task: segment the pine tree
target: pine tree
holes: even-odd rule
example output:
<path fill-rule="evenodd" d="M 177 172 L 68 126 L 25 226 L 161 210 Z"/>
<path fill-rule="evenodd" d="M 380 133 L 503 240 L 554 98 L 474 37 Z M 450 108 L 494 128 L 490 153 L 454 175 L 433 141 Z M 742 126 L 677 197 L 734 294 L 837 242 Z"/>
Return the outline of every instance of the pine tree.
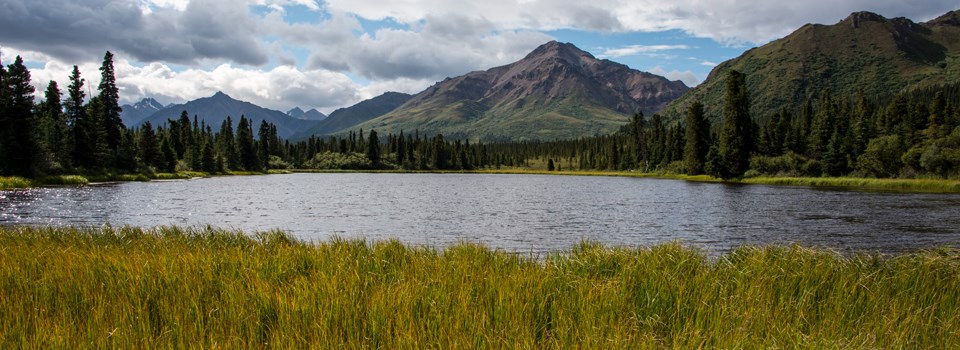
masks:
<path fill-rule="evenodd" d="M 51 80 L 48 85 L 44 96 L 45 100 L 38 108 L 38 114 L 41 120 L 40 125 L 41 129 L 39 141 L 43 144 L 42 149 L 46 151 L 53 167 L 58 168 L 68 165 L 69 161 L 69 145 L 67 142 L 67 123 L 61 99 L 62 94 L 56 81 Z"/>
<path fill-rule="evenodd" d="M 261 160 L 261 168 L 266 169 L 269 165 L 269 159 L 271 154 L 271 150 L 270 143 L 271 143 L 270 126 L 266 121 L 267 120 L 262 120 L 260 125 L 258 129 L 258 135 L 259 139 L 258 148 L 259 159 Z"/>
<path fill-rule="evenodd" d="M 684 162 L 688 175 L 695 175 L 703 173 L 710 142 L 709 141 L 709 122 L 705 119 L 703 104 L 698 101 L 693 103 L 689 108 L 686 115 L 686 124 L 684 152 Z"/>
<path fill-rule="evenodd" d="M 247 119 L 242 114 L 237 129 L 237 136 L 236 134 L 237 148 L 239 153 L 241 165 L 245 171 L 261 171 L 261 165 L 254 142 L 252 127 Z"/>
<path fill-rule="evenodd" d="M 164 169 L 163 154 L 158 144 L 157 139 L 152 124 L 147 120 L 140 129 L 139 148 L 141 161 L 144 165 L 151 166 L 157 169 Z"/>
<path fill-rule="evenodd" d="M 108 148 L 114 157 L 118 155 L 123 130 L 125 130 L 121 117 L 122 109 L 119 104 L 119 90 L 116 84 L 113 62 L 113 54 L 108 51 L 105 54 L 102 65 L 99 69 L 101 73 L 101 81 L 98 87 L 100 100 L 102 107 L 102 113 L 101 121 L 106 137 L 105 141 Z"/>
<path fill-rule="evenodd" d="M 13 64 L 8 66 L 2 80 L 3 107 L 0 111 L 0 124 L 3 130 L 0 134 L 0 159 L 0 166 L 0 174 L 7 174 L 25 176 L 32 176 L 38 152 L 34 136 L 32 112 L 34 107 L 33 94 L 36 90 L 30 83 L 31 78 L 29 70 L 24 66 L 22 58 L 17 56 Z"/>
<path fill-rule="evenodd" d="M 403 166 L 405 162 L 406 158 L 407 146 L 404 136 L 402 129 L 397 140 L 397 145 L 396 158 L 395 160 L 398 166 Z"/>
<path fill-rule="evenodd" d="M 752 121 L 749 114 L 749 102 L 746 88 L 745 75 L 735 70 L 731 70 L 727 77 L 723 114 L 724 120 L 720 135 L 719 155 L 723 163 L 723 168 L 718 175 L 723 178 L 741 177 L 749 167 L 749 158 L 753 145 L 753 134 Z"/>
<path fill-rule="evenodd" d="M 205 138 L 201 150 L 201 170 L 205 172 L 212 173 L 218 171 L 216 163 L 214 156 L 214 152 L 212 142 L 208 139 Z"/>
<path fill-rule="evenodd" d="M 217 135 L 218 141 L 217 139 L 218 158 L 223 160 L 223 170 L 238 169 L 240 168 L 240 159 L 236 145 L 231 117 L 228 116 L 226 120 L 222 123 L 219 131 Z"/>
<path fill-rule="evenodd" d="M 547 169 L 547 170 L 552 172 L 553 171 L 555 170 L 555 166 L 554 162 L 552 158 L 550 158 L 549 160 L 548 158 Z"/>
<path fill-rule="evenodd" d="M 93 126 L 88 117 L 86 109 L 84 105 L 85 94 L 83 90 L 84 81 L 81 77 L 78 67 L 75 64 L 70 79 L 71 83 L 68 87 L 68 97 L 64 104 L 69 127 L 70 141 L 71 161 L 72 165 L 85 168 L 94 163 L 93 154 L 94 152 L 90 136 L 91 130 Z"/>
<path fill-rule="evenodd" d="M 381 160 L 380 141 L 376 131 L 371 129 L 368 139 L 366 151 L 366 158 L 376 167 L 380 166 Z"/>

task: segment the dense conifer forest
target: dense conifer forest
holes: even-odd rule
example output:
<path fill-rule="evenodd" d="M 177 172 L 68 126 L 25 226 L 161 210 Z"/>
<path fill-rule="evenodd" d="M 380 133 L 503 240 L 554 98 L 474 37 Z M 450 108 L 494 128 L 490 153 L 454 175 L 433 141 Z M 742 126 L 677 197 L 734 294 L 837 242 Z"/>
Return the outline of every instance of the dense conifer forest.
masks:
<path fill-rule="evenodd" d="M 115 78 L 112 53 L 104 54 L 96 96 L 87 99 L 85 81 L 75 65 L 65 94 L 53 80 L 36 104 L 29 70 L 19 57 L 5 68 L 0 66 L 0 160 L 0 175 L 33 177 L 56 174 L 154 173 L 184 171 L 215 173 L 277 169 L 418 170 L 467 170 L 510 167 L 533 167 L 548 170 L 602 170 L 702 174 L 726 178 L 760 175 L 799 176 L 923 177 L 957 178 L 960 168 L 960 83 L 884 96 L 837 95 L 825 90 L 799 110 L 784 110 L 769 116 L 752 116 L 744 75 L 733 70 L 727 76 L 722 116 L 705 116 L 703 104 L 692 102 L 682 120 L 637 114 L 618 133 L 571 140 L 494 143 L 446 139 L 441 135 L 422 135 L 416 130 L 378 136 L 376 130 L 355 130 L 343 135 L 310 138 L 296 143 L 278 138 L 276 126 L 264 122 L 257 126 L 241 114 L 235 131 L 232 116 L 220 125 L 208 125 L 186 111 L 163 125 L 124 126 L 120 118 L 119 93 Z"/>

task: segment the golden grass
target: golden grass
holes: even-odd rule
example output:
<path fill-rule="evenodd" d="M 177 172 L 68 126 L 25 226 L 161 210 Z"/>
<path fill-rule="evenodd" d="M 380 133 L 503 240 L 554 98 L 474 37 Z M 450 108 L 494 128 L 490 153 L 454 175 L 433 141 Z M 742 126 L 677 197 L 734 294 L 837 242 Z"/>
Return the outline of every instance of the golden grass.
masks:
<path fill-rule="evenodd" d="M 714 258 L 675 243 L 631 250 L 584 242 L 567 252 L 534 259 L 465 243 L 441 249 L 407 246 L 396 241 L 376 242 L 333 240 L 310 245 L 275 231 L 253 235 L 208 228 L 106 228 L 92 229 L 14 227 L 0 230 L 0 348 L 582 348 L 958 348 L 960 339 L 960 250 L 944 249 L 893 256 L 865 255 L 843 256 L 829 251 L 797 247 L 744 247 Z"/>

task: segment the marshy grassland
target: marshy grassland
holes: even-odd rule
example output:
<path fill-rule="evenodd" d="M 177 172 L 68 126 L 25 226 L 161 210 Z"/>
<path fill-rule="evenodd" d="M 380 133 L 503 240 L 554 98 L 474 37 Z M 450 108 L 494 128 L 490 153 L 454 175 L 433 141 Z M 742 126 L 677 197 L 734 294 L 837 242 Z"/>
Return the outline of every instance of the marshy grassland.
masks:
<path fill-rule="evenodd" d="M 0 348 L 227 348 L 250 347 L 305 348 L 625 348 L 960 348 L 960 250 L 946 248 L 889 256 L 873 254 L 841 255 L 828 250 L 791 246 L 748 246 L 715 256 L 675 243 L 643 248 L 619 248 L 584 242 L 565 252 L 536 257 L 505 252 L 465 243 L 440 249 L 405 245 L 396 241 L 372 242 L 336 239 L 313 243 L 301 242 L 281 232 L 246 233 L 209 228 L 52 228 L 0 227 Z"/>

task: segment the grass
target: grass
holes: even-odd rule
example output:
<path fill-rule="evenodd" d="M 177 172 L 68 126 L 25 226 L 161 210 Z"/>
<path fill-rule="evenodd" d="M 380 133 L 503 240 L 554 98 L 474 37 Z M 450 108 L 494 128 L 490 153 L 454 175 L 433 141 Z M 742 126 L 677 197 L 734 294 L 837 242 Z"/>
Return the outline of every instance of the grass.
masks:
<path fill-rule="evenodd" d="M 842 256 L 830 251 L 797 247 L 744 247 L 714 258 L 676 243 L 631 250 L 584 242 L 567 252 L 536 258 L 502 252 L 467 243 L 438 249 L 406 246 L 395 241 L 377 242 L 334 240 L 312 244 L 300 242 L 277 231 L 252 235 L 209 228 L 98 228 L 92 229 L 8 227 L 0 231 L 0 348 L 308 348 L 756 348 L 958 348 L 960 336 L 960 251 L 946 248 L 894 256 L 862 255 Z"/>
<path fill-rule="evenodd" d="M 833 177 L 756 177 L 743 179 L 742 183 L 777 185 L 851 188 L 872 190 L 947 193 L 960 193 L 960 180 L 934 179 L 887 179 L 865 178 Z"/>
<path fill-rule="evenodd" d="M 35 185 L 33 181 L 29 179 L 24 178 L 15 176 L 7 177 L 0 176 L 0 190 L 6 189 L 25 188 L 32 187 Z"/>

